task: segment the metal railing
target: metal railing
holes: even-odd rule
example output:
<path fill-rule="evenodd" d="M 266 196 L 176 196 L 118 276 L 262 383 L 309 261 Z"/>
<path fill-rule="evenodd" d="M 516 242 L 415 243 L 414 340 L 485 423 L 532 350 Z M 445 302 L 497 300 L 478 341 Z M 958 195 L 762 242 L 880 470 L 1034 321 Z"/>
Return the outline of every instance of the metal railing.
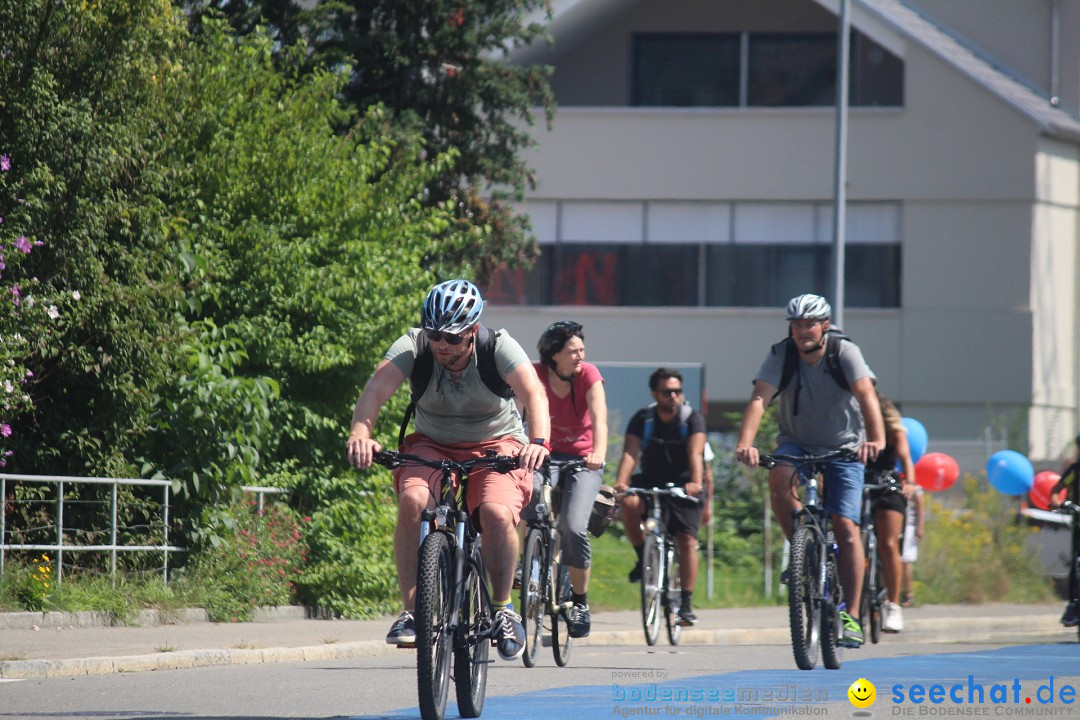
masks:
<path fill-rule="evenodd" d="M 56 581 L 58 585 L 62 582 L 63 552 L 109 552 L 111 573 L 115 578 L 118 552 L 162 552 L 164 558 L 162 570 L 163 582 L 168 582 L 169 553 L 186 552 L 185 548 L 168 544 L 170 480 L 119 478 L 105 478 L 10 474 L 0 473 L 0 576 L 3 576 L 6 552 L 12 550 L 50 551 L 56 554 Z M 57 484 L 56 515 L 56 542 L 52 544 L 32 543 L 7 543 L 6 502 L 8 481 Z M 64 539 L 64 486 L 69 485 L 84 484 L 111 485 L 110 520 L 110 544 L 92 545 L 78 545 L 66 543 Z M 158 545 L 118 545 L 118 490 L 121 485 L 132 486 L 157 487 L 162 488 L 162 517 L 161 521 L 162 543 Z M 258 511 L 263 509 L 265 495 L 285 494 L 287 490 L 280 488 L 252 486 L 243 486 L 242 491 L 256 494 Z"/>

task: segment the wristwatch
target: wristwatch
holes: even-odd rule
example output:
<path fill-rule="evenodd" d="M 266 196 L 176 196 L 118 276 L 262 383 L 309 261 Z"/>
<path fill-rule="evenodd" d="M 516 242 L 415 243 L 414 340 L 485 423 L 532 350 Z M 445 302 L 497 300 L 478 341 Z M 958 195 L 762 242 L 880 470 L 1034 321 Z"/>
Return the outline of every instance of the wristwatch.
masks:
<path fill-rule="evenodd" d="M 550 453 L 552 449 L 550 445 L 545 438 L 534 438 L 531 442 L 531 444 L 539 445 L 543 447 Z"/>

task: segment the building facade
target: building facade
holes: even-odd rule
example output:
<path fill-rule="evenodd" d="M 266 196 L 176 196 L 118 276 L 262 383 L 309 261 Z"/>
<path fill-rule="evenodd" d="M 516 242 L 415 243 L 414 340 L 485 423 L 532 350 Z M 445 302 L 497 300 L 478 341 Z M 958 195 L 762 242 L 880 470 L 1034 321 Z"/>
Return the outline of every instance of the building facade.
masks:
<path fill-rule="evenodd" d="M 710 427 L 722 430 L 748 399 L 752 378 L 768 347 L 786 333 L 782 307 L 790 296 L 807 291 L 830 295 L 834 167 L 837 0 L 568 0 L 553 3 L 552 45 L 517 50 L 513 61 L 549 63 L 558 106 L 552 129 L 536 128 L 537 147 L 528 158 L 538 177 L 526 204 L 543 256 L 531 271 L 501 272 L 488 289 L 487 324 L 511 328 L 519 339 L 537 335 L 554 319 L 573 318 L 585 324 L 590 360 L 705 363 Z M 932 450 L 1009 429 L 1008 444 L 1036 459 L 1055 457 L 1070 446 L 1080 421 L 1080 0 L 853 0 L 847 154 L 846 291 L 843 329 L 859 343 L 886 393 L 928 428 Z"/>

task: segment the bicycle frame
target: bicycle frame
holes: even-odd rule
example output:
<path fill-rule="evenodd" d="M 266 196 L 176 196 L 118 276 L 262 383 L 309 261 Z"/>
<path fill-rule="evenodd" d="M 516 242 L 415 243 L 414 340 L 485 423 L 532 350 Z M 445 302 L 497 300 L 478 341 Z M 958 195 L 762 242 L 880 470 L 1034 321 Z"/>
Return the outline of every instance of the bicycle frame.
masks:
<path fill-rule="evenodd" d="M 422 511 L 416 593 L 417 677 L 421 714 L 424 720 L 443 720 L 451 675 L 455 686 L 461 717 L 479 717 L 486 691 L 488 644 L 494 643 L 490 592 L 480 553 L 480 537 L 470 521 L 468 512 L 459 505 L 459 497 L 466 498 L 469 472 L 474 467 L 485 467 L 504 472 L 518 467 L 518 457 L 498 456 L 493 450 L 483 456 L 463 461 L 446 459 L 438 460 L 389 451 L 375 453 L 374 461 L 389 468 L 416 465 L 439 470 L 438 505 Z M 459 489 L 454 487 L 455 475 L 459 481 Z"/>
<path fill-rule="evenodd" d="M 698 503 L 700 499 L 689 495 L 679 486 L 670 483 L 660 488 L 630 488 L 623 494 L 641 496 L 646 504 L 646 512 L 643 517 L 645 540 L 642 564 L 642 619 L 647 645 L 654 645 L 659 635 L 660 616 L 663 612 L 670 645 L 678 645 L 681 634 L 681 624 L 677 616 L 681 599 L 673 599 L 673 594 L 682 588 L 671 569 L 678 560 L 678 548 L 674 534 L 670 532 L 664 519 L 664 499 L 678 498 Z M 649 572 L 655 558 L 655 577 Z M 650 551 L 650 544 L 656 548 L 655 552 Z"/>
<path fill-rule="evenodd" d="M 819 491 L 818 476 L 827 461 L 851 459 L 851 452 L 836 451 L 817 456 L 762 455 L 761 465 L 771 469 L 781 464 L 792 466 L 792 487 L 796 481 L 805 489 L 802 507 L 794 511 L 788 586 L 789 592 L 789 606 L 793 651 L 797 666 L 806 671 L 816 667 L 819 648 L 827 669 L 839 669 L 842 663 L 842 652 L 839 643 L 839 612 L 847 608 L 839 578 L 839 547 L 832 533 L 829 515 L 822 503 Z"/>
<path fill-rule="evenodd" d="M 570 476 L 587 467 L 583 460 L 557 460 L 549 459 L 540 470 L 541 482 L 540 496 L 536 506 L 536 518 L 529 521 L 523 549 L 522 582 L 522 616 L 526 626 L 527 648 L 522 659 L 527 668 L 535 664 L 538 642 L 543 631 L 543 616 L 549 617 L 553 651 L 557 665 L 562 667 L 567 664 L 572 644 L 569 634 L 569 611 L 573 604 L 569 597 L 569 580 L 561 563 L 561 540 L 558 528 L 558 511 L 553 476 L 555 470 L 559 478 Z M 533 554 L 530 550 L 534 537 L 538 537 L 539 555 L 538 573 L 534 580 Z"/>

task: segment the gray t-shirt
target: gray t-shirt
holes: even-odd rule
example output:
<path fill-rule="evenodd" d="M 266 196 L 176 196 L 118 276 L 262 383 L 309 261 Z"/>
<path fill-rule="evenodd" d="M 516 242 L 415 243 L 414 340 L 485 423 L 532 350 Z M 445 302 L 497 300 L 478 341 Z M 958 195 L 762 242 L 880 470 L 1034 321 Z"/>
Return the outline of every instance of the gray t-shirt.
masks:
<path fill-rule="evenodd" d="M 416 404 L 414 422 L 416 430 L 437 443 L 448 445 L 459 443 L 476 442 L 512 436 L 523 442 L 528 441 L 513 399 L 504 399 L 493 393 L 482 380 L 476 362 L 476 346 L 474 342 L 471 359 L 460 378 L 456 379 L 438 362 L 433 362 L 433 374 L 423 395 Z M 519 365 L 530 363 L 520 344 L 501 329 L 495 345 L 495 365 L 501 376 L 505 377 Z M 421 330 L 414 328 L 394 342 L 384 357 L 395 364 L 407 378 L 411 375 Z"/>
<path fill-rule="evenodd" d="M 779 398 L 779 429 L 778 444 L 789 442 L 795 443 L 811 454 L 820 454 L 837 449 L 856 450 L 865 440 L 865 426 L 859 403 L 851 392 L 842 388 L 828 372 L 824 356 L 816 365 L 809 365 L 800 358 L 797 371 Z M 857 345 L 847 340 L 840 342 L 838 353 L 841 368 L 850 386 L 863 377 L 876 378 L 864 359 Z M 784 353 L 770 353 L 766 357 L 755 378 L 778 388 L 782 375 Z M 798 414 L 794 413 L 795 397 L 798 392 Z"/>

